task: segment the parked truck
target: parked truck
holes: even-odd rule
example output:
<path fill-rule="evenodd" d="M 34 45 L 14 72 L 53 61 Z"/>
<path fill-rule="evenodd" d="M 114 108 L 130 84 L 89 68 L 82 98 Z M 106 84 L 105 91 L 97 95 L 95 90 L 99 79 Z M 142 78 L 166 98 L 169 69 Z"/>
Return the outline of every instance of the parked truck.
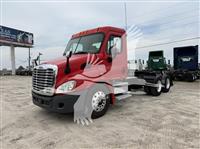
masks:
<path fill-rule="evenodd" d="M 89 89 L 88 98 L 90 98 L 93 109 L 92 118 L 97 118 L 105 114 L 110 104 L 115 104 L 116 100 L 121 100 L 130 97 L 135 86 L 139 86 L 149 89 L 148 93 L 155 96 L 160 95 L 162 91 L 169 90 L 171 85 L 170 83 L 166 85 L 170 79 L 167 74 L 150 72 L 141 74 L 143 75 L 143 77 L 137 76 L 128 76 L 126 32 L 123 28 L 109 27 L 101 27 L 81 32 L 73 35 L 68 43 L 66 48 L 62 57 L 44 63 L 34 68 L 32 82 L 32 98 L 34 104 L 48 110 L 61 113 L 70 113 L 74 111 L 73 107 L 79 97 L 79 95 L 75 93 Z M 96 67 L 96 65 L 88 66 L 88 55 L 90 56 L 90 60 L 94 63 L 104 67 Z"/>
<path fill-rule="evenodd" d="M 194 81 L 200 77 L 200 71 L 198 65 L 198 45 L 194 46 L 178 47 L 174 48 L 174 68 L 173 77 L 175 80 L 179 80 L 190 81 L 190 82 Z"/>
<path fill-rule="evenodd" d="M 150 51 L 149 53 L 148 62 L 147 60 L 147 65 L 146 69 L 142 70 L 136 70 L 135 72 L 135 76 L 139 77 L 137 78 L 145 79 L 145 81 L 147 76 L 149 80 L 150 78 L 156 82 L 162 81 L 160 83 L 165 86 L 161 88 L 164 93 L 168 92 L 169 91 L 171 86 L 173 86 L 172 75 L 171 71 L 170 71 L 166 62 L 166 58 L 164 56 L 164 52 L 162 51 Z M 150 94 L 155 96 L 161 94 L 161 92 L 155 92 L 154 88 L 152 88 L 148 86 L 144 86 L 144 91 L 148 94 Z M 158 79 L 154 80 L 155 76 Z"/>

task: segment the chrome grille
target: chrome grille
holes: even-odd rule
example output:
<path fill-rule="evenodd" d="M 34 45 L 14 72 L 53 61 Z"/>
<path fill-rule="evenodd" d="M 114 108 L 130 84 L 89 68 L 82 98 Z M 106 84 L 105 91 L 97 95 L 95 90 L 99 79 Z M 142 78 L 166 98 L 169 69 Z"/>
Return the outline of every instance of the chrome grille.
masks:
<path fill-rule="evenodd" d="M 40 65 L 42 66 L 38 66 L 33 69 L 32 82 L 32 87 L 34 92 L 45 95 L 53 95 L 54 86 L 55 82 L 56 72 L 57 71 L 54 65 Z"/>

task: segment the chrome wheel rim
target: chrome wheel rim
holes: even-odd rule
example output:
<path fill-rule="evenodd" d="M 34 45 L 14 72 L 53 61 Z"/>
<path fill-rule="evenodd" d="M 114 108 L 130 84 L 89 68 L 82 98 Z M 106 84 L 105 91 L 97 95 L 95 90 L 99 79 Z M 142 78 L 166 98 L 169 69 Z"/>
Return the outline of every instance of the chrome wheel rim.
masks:
<path fill-rule="evenodd" d="M 106 103 L 106 94 L 102 91 L 98 91 L 95 93 L 94 94 L 92 98 L 92 107 L 94 111 L 98 112 L 102 111 L 105 107 Z"/>
<path fill-rule="evenodd" d="M 168 77 L 166 80 L 166 89 L 169 89 L 170 87 L 170 81 Z"/>
<path fill-rule="evenodd" d="M 195 80 L 195 76 L 193 76 L 193 80 Z"/>
<path fill-rule="evenodd" d="M 157 85 L 158 83 L 157 92 L 161 92 L 162 86 L 162 84 L 160 80 L 158 80 Z"/>

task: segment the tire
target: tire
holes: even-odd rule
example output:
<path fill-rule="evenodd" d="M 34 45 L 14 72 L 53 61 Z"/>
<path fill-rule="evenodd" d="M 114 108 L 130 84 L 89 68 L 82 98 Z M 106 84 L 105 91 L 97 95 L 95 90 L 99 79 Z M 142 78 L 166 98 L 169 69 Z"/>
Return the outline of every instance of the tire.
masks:
<path fill-rule="evenodd" d="M 186 79 L 187 77 L 186 81 L 190 82 L 194 82 L 195 80 L 195 75 L 193 74 L 187 74 L 187 75 Z"/>
<path fill-rule="evenodd" d="M 145 91 L 147 95 L 151 95 L 151 91 L 149 86 L 144 86 L 144 93 Z"/>
<path fill-rule="evenodd" d="M 102 85 L 98 85 L 94 86 L 89 92 L 88 94 L 89 96 L 87 97 L 92 99 L 92 104 L 91 102 L 93 109 L 93 110 L 91 118 L 94 119 L 98 118 L 104 115 L 107 111 L 109 107 L 110 103 L 110 99 L 108 90 L 106 86 Z M 101 100 L 97 103 L 99 104 L 93 104 L 98 102 L 93 102 L 96 101 L 99 99 Z M 102 95 L 103 97 L 105 94 L 105 99 L 103 98 L 101 99 Z"/>
<path fill-rule="evenodd" d="M 196 80 L 196 76 L 194 75 L 192 75 L 192 81 L 190 82 L 194 82 Z"/>
<path fill-rule="evenodd" d="M 162 90 L 162 84 L 160 79 L 159 78 L 156 82 L 157 85 L 158 83 L 159 87 L 150 87 L 151 95 L 155 96 L 159 96 L 161 94 Z"/>
<path fill-rule="evenodd" d="M 169 77 L 166 77 L 165 79 L 165 83 L 163 89 L 162 87 L 162 92 L 166 93 L 169 92 L 171 85 L 171 83 L 169 82 L 171 82 Z"/>

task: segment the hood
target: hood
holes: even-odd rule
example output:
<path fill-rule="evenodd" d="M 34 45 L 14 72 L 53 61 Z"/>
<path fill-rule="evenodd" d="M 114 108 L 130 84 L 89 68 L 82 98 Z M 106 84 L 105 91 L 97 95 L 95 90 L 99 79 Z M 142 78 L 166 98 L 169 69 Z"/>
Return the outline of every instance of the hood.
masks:
<path fill-rule="evenodd" d="M 81 72 L 79 71 L 83 71 L 82 67 L 85 63 L 86 65 L 87 55 L 88 54 L 78 54 L 76 55 L 72 55 L 69 60 L 69 63 L 71 72 L 69 74 L 65 74 L 65 71 L 64 73 L 66 66 L 67 58 L 65 56 L 54 59 L 44 63 L 42 64 L 49 64 L 56 65 L 58 69 L 57 77 L 56 80 L 57 80 L 56 82 L 56 86 L 58 86 L 69 79 L 70 81 L 70 77 L 74 76 L 76 74 Z"/>
<path fill-rule="evenodd" d="M 72 55 L 69 60 L 70 66 L 72 68 L 80 66 L 80 64 L 85 63 L 87 58 L 87 54 L 82 54 L 78 55 Z M 64 56 L 57 58 L 44 63 L 42 64 L 50 64 L 55 65 L 59 68 L 65 67 L 66 65 L 67 58 Z"/>

